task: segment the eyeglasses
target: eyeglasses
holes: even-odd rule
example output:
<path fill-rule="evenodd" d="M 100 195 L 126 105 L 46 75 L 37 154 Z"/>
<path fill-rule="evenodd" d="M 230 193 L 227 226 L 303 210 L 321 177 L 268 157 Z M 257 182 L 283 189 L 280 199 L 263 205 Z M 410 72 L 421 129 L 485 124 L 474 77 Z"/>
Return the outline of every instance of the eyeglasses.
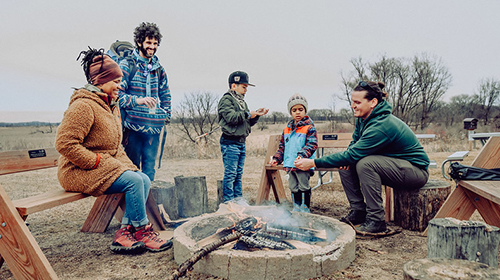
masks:
<path fill-rule="evenodd" d="M 379 92 L 373 88 L 365 81 L 359 81 L 358 85 L 367 90 L 370 90 L 374 92 Z"/>

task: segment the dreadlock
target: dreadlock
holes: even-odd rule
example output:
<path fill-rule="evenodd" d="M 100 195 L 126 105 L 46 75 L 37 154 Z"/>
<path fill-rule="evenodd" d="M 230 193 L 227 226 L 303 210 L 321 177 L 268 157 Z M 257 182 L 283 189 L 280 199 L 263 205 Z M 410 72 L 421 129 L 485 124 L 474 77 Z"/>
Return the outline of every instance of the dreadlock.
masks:
<path fill-rule="evenodd" d="M 88 84 L 92 84 L 91 78 L 90 75 L 90 65 L 92 64 L 95 57 L 101 55 L 99 56 L 104 56 L 104 49 L 102 48 L 98 50 L 97 49 L 93 49 L 89 46 L 88 45 L 89 50 L 85 51 L 81 51 L 76 60 L 78 61 L 82 55 L 84 56 L 82 59 L 81 66 L 82 64 L 83 68 Z M 101 68 L 99 69 L 102 69 L 104 63 L 104 59 L 101 59 Z"/>

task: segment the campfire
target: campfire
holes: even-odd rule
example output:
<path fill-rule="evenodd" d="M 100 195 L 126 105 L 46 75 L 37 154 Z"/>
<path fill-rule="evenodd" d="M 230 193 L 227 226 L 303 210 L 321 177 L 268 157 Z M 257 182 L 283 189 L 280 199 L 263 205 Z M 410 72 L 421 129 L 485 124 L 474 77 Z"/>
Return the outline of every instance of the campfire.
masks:
<path fill-rule="evenodd" d="M 177 279 L 191 269 L 201 273 L 209 274 L 230 279 L 248 279 L 248 274 L 257 279 L 301 279 L 321 276 L 346 267 L 354 260 L 354 246 L 355 234 L 351 227 L 331 218 L 305 213 L 292 213 L 286 210 L 275 207 L 261 206 L 239 207 L 235 205 L 229 204 L 226 211 L 195 218 L 176 229 L 174 233 L 174 258 L 180 265 L 177 271 L 172 274 L 171 279 Z"/>

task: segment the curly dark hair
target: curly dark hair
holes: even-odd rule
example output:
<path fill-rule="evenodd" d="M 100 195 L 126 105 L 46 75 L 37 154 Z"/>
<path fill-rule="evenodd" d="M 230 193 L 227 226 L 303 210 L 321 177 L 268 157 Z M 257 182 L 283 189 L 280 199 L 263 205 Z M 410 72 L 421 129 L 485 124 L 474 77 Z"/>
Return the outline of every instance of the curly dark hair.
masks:
<path fill-rule="evenodd" d="M 83 56 L 81 64 L 83 67 L 84 72 L 88 83 L 91 84 L 92 82 L 90 75 L 90 66 L 93 62 L 94 58 L 97 56 L 102 56 L 106 55 L 103 48 L 99 49 L 94 49 L 89 46 L 88 45 L 89 50 L 83 51 L 81 51 L 76 60 L 78 61 L 83 54 Z M 101 59 L 101 67 L 103 67 L 104 59 Z"/>
<path fill-rule="evenodd" d="M 137 47 L 139 47 L 138 43 L 143 43 L 148 37 L 156 39 L 158 41 L 158 45 L 160 45 L 162 37 L 158 26 L 154 23 L 143 22 L 138 26 L 135 28 L 134 35 L 134 40 Z"/>

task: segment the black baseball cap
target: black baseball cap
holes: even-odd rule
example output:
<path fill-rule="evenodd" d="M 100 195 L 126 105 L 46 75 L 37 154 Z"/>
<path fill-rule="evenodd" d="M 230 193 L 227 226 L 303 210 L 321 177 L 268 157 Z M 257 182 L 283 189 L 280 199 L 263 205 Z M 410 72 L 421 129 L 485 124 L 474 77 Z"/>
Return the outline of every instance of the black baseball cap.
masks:
<path fill-rule="evenodd" d="M 236 71 L 232 73 L 231 73 L 228 80 L 229 82 L 229 86 L 234 83 L 237 84 L 246 84 L 250 86 L 256 86 L 254 85 L 249 83 L 249 79 L 248 74 L 242 71 Z"/>

